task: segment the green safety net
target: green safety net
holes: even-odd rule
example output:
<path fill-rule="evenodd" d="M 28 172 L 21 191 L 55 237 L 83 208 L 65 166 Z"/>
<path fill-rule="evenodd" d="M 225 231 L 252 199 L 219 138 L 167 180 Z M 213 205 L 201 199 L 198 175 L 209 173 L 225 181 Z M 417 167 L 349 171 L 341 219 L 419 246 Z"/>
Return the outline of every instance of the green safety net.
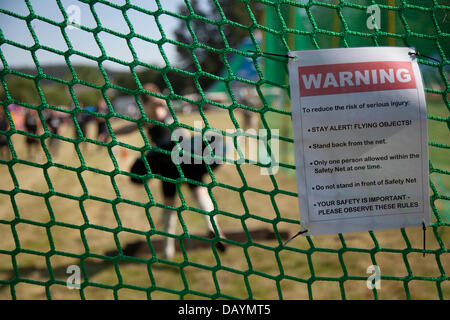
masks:
<path fill-rule="evenodd" d="M 33 1 L 24 0 L 28 13 L 18 13 L 8 9 L 0 9 L 1 14 L 26 25 L 34 43 L 26 45 L 2 31 L 0 35 L 1 81 L 3 96 L 1 103 L 9 123 L 8 131 L 0 131 L 6 138 L 11 158 L 1 158 L 2 180 L 11 180 L 10 186 L 1 185 L 0 291 L 3 298 L 31 298 L 18 289 L 23 285 L 32 293 L 32 287 L 39 287 L 44 298 L 57 299 L 54 287 L 66 287 L 67 270 L 55 266 L 54 257 L 66 258 L 81 268 L 81 288 L 72 291 L 80 298 L 89 298 L 90 289 L 106 290 L 117 300 L 124 290 L 142 293 L 145 298 L 248 298 L 381 298 L 393 291 L 401 292 L 396 297 L 411 299 L 416 297 L 413 288 L 419 282 L 434 299 L 450 298 L 449 229 L 450 173 L 448 136 L 450 128 L 449 76 L 450 8 L 447 1 L 328 1 L 250 0 L 234 1 L 249 16 L 246 23 L 230 20 L 222 9 L 222 0 L 210 0 L 215 12 L 214 18 L 197 14 L 189 0 L 184 1 L 186 15 L 167 10 L 166 0 L 154 0 L 151 8 L 131 1 L 80 0 L 93 17 L 94 26 L 75 26 L 93 37 L 101 52 L 98 56 L 78 50 L 79 46 L 70 41 L 67 6 L 62 0 L 54 0 L 64 19 L 58 22 L 36 13 Z M 288 208 L 295 213 L 287 217 L 278 204 L 279 197 L 296 198 L 296 190 L 286 189 L 278 179 L 294 179 L 295 167 L 292 160 L 282 156 L 293 148 L 286 76 L 287 58 L 270 55 L 264 52 L 284 54 L 291 50 L 383 45 L 413 46 L 427 57 L 418 57 L 424 76 L 429 110 L 430 194 L 432 225 L 426 231 L 427 248 L 423 248 L 421 227 L 414 230 L 393 230 L 401 242 L 393 243 L 388 241 L 392 233 L 362 232 L 356 242 L 353 236 L 342 234 L 333 237 L 300 237 L 285 246 L 280 230 L 285 226 L 290 227 L 291 235 L 301 227 L 295 208 Z M 146 137 L 142 123 L 155 121 L 146 117 L 138 96 L 145 91 L 136 71 L 140 67 L 160 72 L 164 83 L 164 94 L 155 94 L 166 101 L 175 121 L 169 128 L 181 127 L 192 132 L 211 130 L 225 135 L 229 134 L 208 121 L 210 116 L 203 106 L 208 105 L 224 111 L 236 131 L 240 126 L 235 110 L 246 110 L 256 115 L 263 129 L 280 129 L 281 156 L 279 173 L 268 176 L 267 185 L 252 185 L 242 163 L 235 160 L 229 162 L 240 178 L 240 185 L 229 185 L 226 179 L 216 179 L 216 172 L 209 169 L 210 181 L 200 184 L 207 187 L 215 207 L 213 212 L 205 212 L 186 202 L 182 183 L 189 180 L 183 176 L 175 180 L 149 173 L 147 177 L 176 183 L 181 205 L 167 208 L 156 195 L 159 190 L 144 186 L 149 201 L 134 201 L 123 196 L 125 190 L 118 182 L 120 177 L 132 177 L 129 168 L 120 166 L 116 147 L 140 154 L 156 149 Z M 188 211 L 235 221 L 245 240 L 240 241 L 199 236 L 192 232 L 184 218 Z M 76 116 L 82 112 L 106 120 L 107 129 L 112 135 L 111 141 L 103 142 L 83 136 Z M 33 134 L 18 128 L 8 108 L 12 104 L 36 111 L 44 129 L 42 134 Z M 48 108 L 69 116 L 79 136 L 71 137 L 52 134 L 44 120 L 44 112 Z M 110 109 L 106 114 L 82 109 L 77 97 L 76 86 L 99 91 Z M 34 73 L 28 73 L 9 65 L 3 50 L 5 44 L 29 52 L 36 66 Z M 71 76 L 67 78 L 47 74 L 36 53 L 42 49 L 64 59 Z M 144 143 L 139 147 L 123 142 L 112 133 L 115 120 L 137 124 Z M 80 165 L 68 165 L 57 162 L 47 144 L 51 137 L 72 145 Z M 70 59 L 74 54 L 94 62 L 105 82 L 100 84 L 81 79 Z M 112 88 L 134 98 L 139 107 L 140 116 L 132 117 L 115 110 L 108 96 Z M 103 26 L 96 4 L 101 4 L 117 10 L 130 30 L 127 35 Z M 61 34 L 67 47 L 64 52 L 40 41 L 33 26 L 36 21 L 48 24 Z M 136 33 L 129 15 L 132 10 L 153 18 L 162 38 L 155 39 Z M 159 230 L 153 212 L 164 208 L 175 210 L 182 229 L 175 235 Z M 102 45 L 100 32 L 122 39 L 132 54 L 131 62 L 111 56 Z M 42 85 L 50 82 L 65 88 L 75 107 L 70 109 L 48 103 Z M 127 227 L 118 211 L 121 204 L 142 209 L 149 227 L 145 230 Z M 108 170 L 91 166 L 82 148 L 86 142 L 105 149 L 114 169 Z M 44 162 L 33 161 L 18 154 L 18 137 L 37 138 L 45 156 Z M 195 20 L 215 27 L 223 42 L 220 49 L 200 41 L 190 24 Z M 139 58 L 133 47 L 133 38 L 153 45 L 165 61 L 164 67 L 148 63 Z M 227 72 L 216 75 L 203 70 L 196 56 L 198 48 L 213 53 L 220 58 Z M 245 79 L 235 74 L 229 60 L 232 54 L 251 59 L 258 75 L 258 80 Z M 55 188 L 51 171 L 56 169 L 71 173 L 75 183 L 80 183 L 82 191 L 79 195 L 66 194 L 63 188 Z M 365 268 L 371 264 L 381 266 L 382 288 L 367 289 L 359 296 L 352 295 L 354 282 L 365 286 L 368 275 Z M 167 35 L 163 17 L 183 21 L 192 38 L 192 43 L 178 42 Z M 165 260 L 153 245 L 157 237 L 174 237 L 182 252 L 176 260 Z M 171 62 L 166 53 L 167 44 L 189 51 L 197 71 L 188 71 Z M 211 100 L 200 83 L 201 77 L 223 83 L 231 102 L 224 104 Z M 118 85 L 103 64 L 106 60 L 128 68 L 136 87 L 128 88 Z M 145 257 L 128 255 L 120 236 L 125 233 L 141 237 L 148 246 L 149 255 Z M 109 216 L 116 226 L 105 226 L 91 218 L 85 207 L 87 200 L 109 205 Z M 175 105 L 181 101 L 195 106 L 203 122 L 201 129 L 185 123 L 175 111 Z M 246 31 L 254 46 L 254 52 L 230 46 L 224 32 L 226 28 Z M 11 77 L 27 80 L 37 92 L 40 102 L 31 103 L 9 88 Z M 55 244 L 55 231 L 59 229 L 74 231 L 79 235 L 81 251 L 75 252 Z M 260 102 L 258 107 L 241 104 L 232 87 L 235 81 L 255 88 Z M 24 185 L 20 172 L 25 166 L 43 175 L 48 191 L 37 191 Z M 243 214 L 223 209 L 215 193 L 219 189 L 234 193 L 242 204 Z M 105 177 L 114 194 L 110 199 L 99 196 L 86 184 L 87 173 L 95 177 Z M 199 95 L 195 100 L 174 91 L 171 81 L 174 73 L 192 82 Z M 18 199 L 23 195 L 40 199 L 41 208 L 48 213 L 48 219 L 40 220 L 26 213 L 34 208 L 20 206 Z M 117 254 L 111 255 L 93 250 L 95 244 L 87 238 L 90 231 L 100 231 L 112 241 L 104 248 L 117 249 Z M 66 209 L 66 217 L 81 211 L 82 223 L 76 224 L 60 218 L 53 204 L 55 198 L 70 200 L 73 206 Z M 91 274 L 92 258 L 110 266 L 109 270 L 116 280 L 105 283 Z M 250 220 L 269 226 L 274 235 L 272 240 L 255 240 L 247 224 Z M 131 283 L 125 279 L 124 262 L 145 266 L 139 273 L 148 278 L 147 282 Z M 377 4 L 380 11 L 381 28 L 369 30 L 366 23 L 368 18 L 367 7 Z M 227 253 L 221 254 L 214 245 L 220 240 L 244 253 L 233 258 L 233 263 L 225 263 Z M 259 196 L 266 197 L 275 217 L 269 218 L 251 208 Z M 190 252 L 188 244 L 189 238 L 207 243 L 207 248 Z M 22 242 L 29 232 L 39 232 L 40 236 L 31 246 Z M 178 286 L 171 286 L 164 272 L 180 279 Z M 327 254 L 336 258 L 335 263 L 315 258 Z M 201 260 L 203 250 L 212 253 L 212 261 Z M 382 272 L 394 264 L 404 272 Z M 256 6 L 265 13 L 258 17 L 252 12 Z M 384 288 L 384 283 L 394 283 L 396 289 Z M 267 167 L 267 163 L 256 162 L 254 167 Z M 271 256 L 270 263 L 263 265 L 267 253 Z M 192 273 L 203 274 L 192 282 Z M 359 263 L 363 265 L 357 273 L 353 270 Z M 232 292 L 225 288 L 237 282 Z M 257 33 L 262 34 L 262 41 L 257 39 Z M 332 287 L 336 287 L 336 295 L 332 295 Z M 348 256 L 354 257 L 349 266 Z M 265 254 L 253 254 L 255 250 Z M 33 268 L 41 271 L 33 274 Z M 39 265 L 33 261 L 44 261 Z"/>

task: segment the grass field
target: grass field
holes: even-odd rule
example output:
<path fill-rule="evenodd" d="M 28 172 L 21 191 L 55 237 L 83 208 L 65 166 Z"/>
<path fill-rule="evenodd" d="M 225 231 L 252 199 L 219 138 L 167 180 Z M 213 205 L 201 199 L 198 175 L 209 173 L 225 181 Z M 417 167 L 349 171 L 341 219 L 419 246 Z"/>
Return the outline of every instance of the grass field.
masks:
<path fill-rule="evenodd" d="M 437 260 L 438 255 L 431 253 L 423 257 L 420 252 L 403 252 L 408 246 L 422 250 L 422 228 L 367 232 L 328 236 L 298 237 L 281 250 L 278 240 L 230 245 L 226 254 L 219 254 L 211 249 L 187 251 L 186 257 L 179 253 L 172 262 L 142 254 L 138 260 L 125 260 L 115 263 L 95 257 L 117 248 L 116 241 L 122 245 L 135 240 L 145 240 L 145 236 L 129 231 L 134 230 L 145 232 L 151 229 L 150 220 L 157 231 L 161 229 L 161 208 L 150 208 L 148 216 L 144 208 L 124 203 L 118 204 L 116 213 L 110 204 L 97 199 L 115 199 L 115 191 L 108 176 L 98 173 L 83 171 L 82 176 L 91 197 L 80 202 L 57 196 L 51 196 L 47 205 L 42 197 L 20 192 L 14 197 L 21 220 L 15 226 L 19 239 L 14 239 L 10 224 L 0 223 L 0 250 L 14 251 L 18 242 L 22 251 L 15 251 L 15 256 L 0 253 L 0 280 L 6 281 L 14 279 L 14 263 L 20 276 L 20 281 L 13 282 L 17 299 L 45 299 L 50 294 L 53 299 L 80 299 L 80 294 L 89 299 L 112 299 L 116 296 L 121 299 L 171 299 L 178 299 L 182 292 L 185 299 L 203 299 L 205 294 L 218 298 L 299 299 L 341 299 L 341 285 L 345 290 L 345 299 L 373 299 L 374 293 L 366 287 L 367 267 L 375 262 L 380 268 L 383 278 L 378 297 L 382 299 L 406 299 L 405 283 L 412 299 L 438 299 L 437 283 L 427 278 L 450 274 L 450 255 L 446 254 L 439 255 L 440 271 Z M 288 231 L 292 234 L 299 230 L 297 197 L 279 194 L 272 198 L 267 194 L 248 191 L 241 193 L 215 186 L 213 193 L 219 209 L 218 220 L 223 230 L 243 230 L 244 225 L 248 228 L 265 227 Z M 247 164 L 240 167 L 243 179 L 234 165 L 223 165 L 214 172 L 217 182 L 239 188 L 245 185 L 267 191 L 274 191 L 274 182 L 268 175 L 261 175 L 259 167 Z M 45 282 L 54 279 L 65 282 L 67 278 L 66 270 L 69 265 L 80 265 L 80 259 L 51 253 L 50 234 L 56 250 L 78 255 L 84 254 L 88 245 L 90 254 L 83 261 L 89 285 L 82 290 L 70 290 L 61 283 L 49 286 L 46 293 Z M 18 163 L 13 167 L 21 189 L 44 193 L 49 190 L 42 169 Z M 83 188 L 74 172 L 53 167 L 47 170 L 55 191 L 75 196 L 82 196 Z M 92 144 L 81 147 L 87 166 L 107 171 L 114 170 L 114 165 L 106 149 Z M 122 198 L 145 204 L 150 200 L 144 187 L 131 184 L 125 175 L 117 175 L 115 179 Z M 443 245 L 448 249 L 450 245 L 450 231 L 447 226 L 427 231 L 427 250 L 438 250 Z M 74 167 L 81 166 L 72 143 L 62 142 L 54 162 Z M 196 211 L 184 210 L 181 217 L 190 234 L 202 234 L 205 230 L 204 219 Z M 429 141 L 449 144 L 449 132 L 445 123 L 429 120 Z M 434 167 L 450 171 L 449 150 L 430 146 L 430 159 Z M 297 193 L 295 174 L 280 170 L 274 177 L 278 189 Z M 207 116 L 210 127 L 224 129 L 234 127 L 227 112 L 209 112 Z M 0 194 L 0 220 L 11 221 L 15 216 L 9 196 Z M 127 170 L 137 156 L 136 152 L 119 150 L 115 153 L 120 170 Z M 7 167 L 0 164 L 0 190 L 13 190 L 14 186 Z M 26 159 L 24 136 L 13 135 L 13 143 L 19 158 Z M 55 221 L 66 223 L 66 227 L 54 225 L 47 230 L 38 224 L 29 224 L 28 220 L 43 223 L 51 221 L 48 204 L 52 207 Z M 442 117 L 450 117 L 448 111 L 443 104 L 431 104 L 429 114 Z M 448 176 L 440 174 L 438 178 L 440 194 L 449 196 L 450 182 Z M 138 133 L 120 137 L 121 141 L 140 147 L 144 143 Z M 436 205 L 444 222 L 450 222 L 448 206 L 443 200 L 437 200 Z M 152 196 L 158 203 L 162 200 L 158 181 L 152 180 L 149 185 Z M 11 285 L 0 285 L 0 299 L 11 299 Z M 187 187 L 182 185 L 182 192 L 188 207 L 196 207 Z M 179 117 L 184 123 L 192 125 L 201 116 L 193 114 Z M 444 299 L 450 299 L 450 281 L 440 283 Z M 118 218 L 127 231 L 119 232 L 115 240 L 113 232 L 107 232 L 118 226 Z M 72 127 L 65 127 L 63 135 L 72 138 Z M 399 281 L 414 275 L 422 280 Z M 178 222 L 177 235 L 183 234 L 182 223 Z M 80 225 L 85 236 L 87 243 L 83 243 L 80 233 Z M 120 283 L 125 285 L 115 292 L 113 287 Z M 36 161 L 44 164 L 42 153 Z M 246 203 L 249 212 L 247 216 L 242 199 Z M 275 202 L 281 217 L 276 217 Z M 340 282 L 341 276 L 353 279 Z M 411 268 L 413 274 L 408 274 L 406 264 Z M 437 243 L 437 233 L 444 244 Z M 343 250 L 344 242 L 351 250 Z M 148 294 L 150 287 L 158 289 Z M 84 218 L 80 206 L 85 210 Z"/>

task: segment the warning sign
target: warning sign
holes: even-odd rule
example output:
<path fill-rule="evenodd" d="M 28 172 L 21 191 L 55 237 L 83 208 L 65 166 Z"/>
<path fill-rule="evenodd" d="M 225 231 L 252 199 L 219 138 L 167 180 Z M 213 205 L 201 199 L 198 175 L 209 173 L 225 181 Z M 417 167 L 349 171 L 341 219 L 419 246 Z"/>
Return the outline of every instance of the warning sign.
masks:
<path fill-rule="evenodd" d="M 386 47 L 367 47 L 289 52 L 296 58 L 289 62 L 289 68 L 299 201 L 301 220 L 309 231 L 306 235 L 315 235 L 418 226 L 424 223 L 429 226 L 428 162 L 426 105 L 421 75 L 412 48 Z"/>

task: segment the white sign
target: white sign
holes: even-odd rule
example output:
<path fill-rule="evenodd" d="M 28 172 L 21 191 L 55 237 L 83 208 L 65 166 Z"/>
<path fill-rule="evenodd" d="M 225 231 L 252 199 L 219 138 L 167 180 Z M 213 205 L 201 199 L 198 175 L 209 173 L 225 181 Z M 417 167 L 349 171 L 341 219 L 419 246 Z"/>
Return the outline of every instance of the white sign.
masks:
<path fill-rule="evenodd" d="M 330 234 L 414 226 L 429 225 L 430 214 L 428 180 L 428 162 L 426 105 L 421 75 L 418 67 L 413 48 L 387 47 L 366 47 L 300 51 L 288 53 L 295 58 L 289 62 L 289 68 L 298 188 L 301 222 L 310 231 L 304 235 Z"/>

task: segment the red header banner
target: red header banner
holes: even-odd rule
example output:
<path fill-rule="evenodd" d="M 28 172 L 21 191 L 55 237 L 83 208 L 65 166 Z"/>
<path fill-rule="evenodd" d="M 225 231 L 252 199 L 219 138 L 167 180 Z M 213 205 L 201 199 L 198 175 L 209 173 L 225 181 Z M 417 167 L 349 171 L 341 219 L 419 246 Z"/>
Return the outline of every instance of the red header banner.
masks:
<path fill-rule="evenodd" d="M 298 68 L 300 87 L 300 94 L 302 97 L 307 96 L 312 96 L 336 94 L 388 90 L 411 89 L 416 88 L 416 83 L 411 63 L 402 61 L 380 61 L 378 62 L 368 62 L 307 66 Z"/>

